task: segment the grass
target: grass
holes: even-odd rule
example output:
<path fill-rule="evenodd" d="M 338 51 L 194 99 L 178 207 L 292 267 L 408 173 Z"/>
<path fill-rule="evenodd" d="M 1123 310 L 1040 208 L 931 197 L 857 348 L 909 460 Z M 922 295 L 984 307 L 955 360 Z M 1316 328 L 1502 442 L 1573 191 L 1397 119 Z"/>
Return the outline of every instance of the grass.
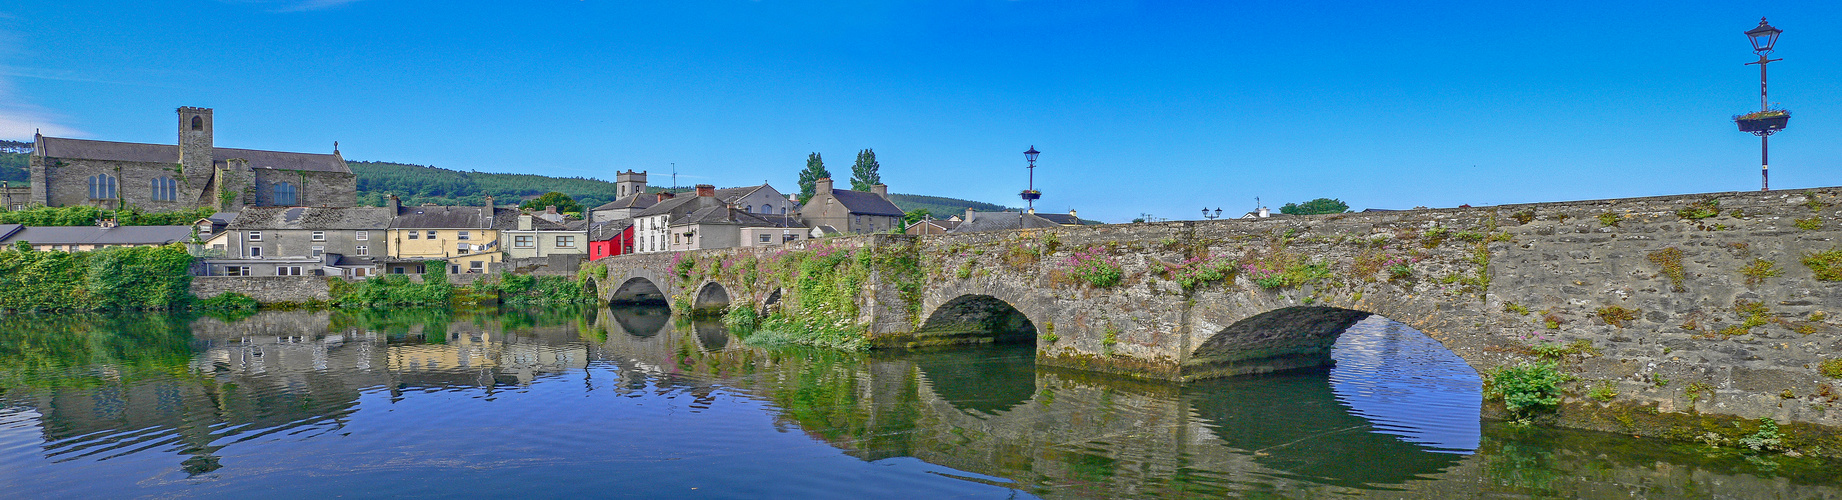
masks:
<path fill-rule="evenodd" d="M 1774 262 L 1759 258 L 1755 258 L 1753 262 L 1741 268 L 1740 272 L 1745 278 L 1745 283 L 1749 286 L 1755 286 L 1764 282 L 1767 278 L 1776 277 L 1782 275 L 1782 270 L 1778 268 Z"/>
<path fill-rule="evenodd" d="M 1802 259 L 1802 263 L 1813 271 L 1816 279 L 1823 281 L 1842 281 L 1842 249 L 1832 249 L 1827 251 L 1808 254 Z"/>
<path fill-rule="evenodd" d="M 1618 226 L 1622 219 L 1620 215 L 1609 212 L 1598 214 L 1597 219 L 1604 227 L 1614 227 Z"/>
<path fill-rule="evenodd" d="M 1720 214 L 1719 201 L 1716 199 L 1709 199 L 1691 204 L 1689 207 L 1679 210 L 1675 213 L 1681 218 L 1687 220 L 1699 220 L 1716 216 Z"/>
<path fill-rule="evenodd" d="M 1610 325 L 1620 328 L 1626 327 L 1628 323 L 1637 319 L 1641 316 L 1639 310 L 1628 309 L 1615 305 L 1600 307 L 1595 314 L 1601 319 Z"/>
<path fill-rule="evenodd" d="M 1672 284 L 1672 289 L 1677 292 L 1685 292 L 1686 288 L 1682 285 L 1686 277 L 1683 261 L 1684 254 L 1679 248 L 1669 247 L 1649 254 L 1647 257 L 1649 261 L 1660 266 L 1662 274 L 1669 278 Z"/>
<path fill-rule="evenodd" d="M 1795 220 L 1794 224 L 1797 228 L 1808 231 L 1815 231 L 1823 228 L 1823 223 L 1820 217 L 1811 217 L 1813 218 Z"/>
<path fill-rule="evenodd" d="M 1842 358 L 1833 358 L 1822 361 L 1818 365 L 1818 372 L 1824 376 L 1831 378 L 1842 378 Z"/>

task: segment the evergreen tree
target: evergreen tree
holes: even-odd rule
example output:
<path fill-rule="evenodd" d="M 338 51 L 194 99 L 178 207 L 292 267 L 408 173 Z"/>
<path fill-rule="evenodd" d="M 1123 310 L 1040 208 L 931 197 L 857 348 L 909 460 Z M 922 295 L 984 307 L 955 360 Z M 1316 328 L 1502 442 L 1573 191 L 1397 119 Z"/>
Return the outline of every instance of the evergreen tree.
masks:
<path fill-rule="evenodd" d="M 857 154 L 856 160 L 852 168 L 851 189 L 856 191 L 869 192 L 874 184 L 880 184 L 879 165 L 872 149 L 864 149 Z"/>
<path fill-rule="evenodd" d="M 809 154 L 806 168 L 800 172 L 799 177 L 800 196 L 799 200 L 802 205 L 811 199 L 816 193 L 816 180 L 832 177 L 824 167 L 820 153 L 814 152 Z"/>

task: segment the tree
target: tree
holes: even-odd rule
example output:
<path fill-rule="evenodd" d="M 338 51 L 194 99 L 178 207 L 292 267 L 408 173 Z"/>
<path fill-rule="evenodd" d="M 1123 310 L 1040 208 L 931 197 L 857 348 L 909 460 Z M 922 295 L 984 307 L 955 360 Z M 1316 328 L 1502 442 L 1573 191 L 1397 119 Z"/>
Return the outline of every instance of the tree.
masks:
<path fill-rule="evenodd" d="M 904 213 L 902 228 L 906 228 L 920 221 L 930 218 L 930 213 L 928 209 L 924 208 L 918 208 Z"/>
<path fill-rule="evenodd" d="M 1288 203 L 1281 207 L 1280 213 L 1290 215 L 1308 215 L 1345 213 L 1349 209 L 1348 205 L 1336 199 L 1320 198 L 1299 204 Z"/>
<path fill-rule="evenodd" d="M 873 185 L 880 184 L 879 165 L 872 149 L 864 149 L 857 154 L 856 160 L 852 168 L 851 189 L 856 191 L 869 192 Z"/>
<path fill-rule="evenodd" d="M 556 206 L 559 213 L 566 212 L 585 212 L 584 207 L 568 195 L 560 192 L 551 191 L 519 205 L 520 209 L 540 211 L 551 205 Z"/>
<path fill-rule="evenodd" d="M 800 172 L 799 177 L 800 196 L 799 201 L 802 205 L 811 199 L 816 194 L 816 180 L 832 177 L 824 167 L 820 153 L 814 152 L 809 154 L 806 169 Z"/>

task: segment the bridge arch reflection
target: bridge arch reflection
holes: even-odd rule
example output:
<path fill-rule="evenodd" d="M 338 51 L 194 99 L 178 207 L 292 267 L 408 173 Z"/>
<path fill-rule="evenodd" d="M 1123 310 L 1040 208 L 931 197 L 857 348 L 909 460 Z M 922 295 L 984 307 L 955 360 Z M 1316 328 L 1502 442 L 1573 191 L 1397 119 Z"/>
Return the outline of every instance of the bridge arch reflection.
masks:
<path fill-rule="evenodd" d="M 924 339 L 922 343 L 1030 343 L 1035 341 L 1039 333 L 1036 325 L 1030 318 L 1011 303 L 990 295 L 976 294 L 966 294 L 945 302 L 932 310 L 915 335 L 918 339 Z"/>

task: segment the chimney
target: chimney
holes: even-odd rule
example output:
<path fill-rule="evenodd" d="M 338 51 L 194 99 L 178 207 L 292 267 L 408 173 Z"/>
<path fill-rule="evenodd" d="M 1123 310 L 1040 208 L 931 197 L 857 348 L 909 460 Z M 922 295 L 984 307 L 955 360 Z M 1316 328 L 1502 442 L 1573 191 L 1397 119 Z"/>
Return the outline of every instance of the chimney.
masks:
<path fill-rule="evenodd" d="M 657 195 L 657 202 L 662 202 L 666 200 L 670 199 L 674 197 L 673 193 L 667 192 L 658 192 Z"/>
<path fill-rule="evenodd" d="M 484 207 L 489 210 L 496 208 L 494 203 L 494 199 L 492 195 L 486 194 L 484 197 Z"/>
<path fill-rule="evenodd" d="M 115 228 L 117 225 L 116 219 L 112 218 L 103 218 L 98 221 L 98 226 L 105 229 Z"/>
<path fill-rule="evenodd" d="M 968 222 L 972 220 L 975 212 L 972 207 L 967 207 L 965 212 L 965 216 L 964 221 L 968 221 Z"/>
<path fill-rule="evenodd" d="M 829 194 L 833 189 L 833 181 L 829 178 L 822 178 L 815 181 L 815 194 Z"/>
<path fill-rule="evenodd" d="M 523 231 L 528 231 L 532 230 L 534 217 L 530 214 L 520 214 L 518 220 L 518 230 Z"/>
<path fill-rule="evenodd" d="M 1260 207 L 1258 211 L 1258 217 L 1262 218 L 1266 218 L 1270 217 L 1270 210 L 1266 207 Z"/>
<path fill-rule="evenodd" d="M 1078 216 L 1076 210 L 1072 209 L 1068 212 L 1071 217 L 1074 217 L 1078 219 Z"/>
<path fill-rule="evenodd" d="M 549 205 L 541 216 L 544 219 L 556 223 L 562 223 L 564 217 L 557 212 L 557 208 L 553 205 Z"/>
<path fill-rule="evenodd" d="M 388 208 L 389 212 L 392 217 L 395 217 L 400 211 L 401 204 L 398 196 L 394 194 L 391 194 L 386 197 L 385 207 Z"/>
<path fill-rule="evenodd" d="M 888 191 L 886 185 L 878 183 L 871 186 L 871 193 L 875 194 L 886 199 L 888 198 Z"/>
<path fill-rule="evenodd" d="M 714 197 L 715 189 L 713 185 L 707 184 L 699 184 L 695 186 L 696 197 Z"/>

